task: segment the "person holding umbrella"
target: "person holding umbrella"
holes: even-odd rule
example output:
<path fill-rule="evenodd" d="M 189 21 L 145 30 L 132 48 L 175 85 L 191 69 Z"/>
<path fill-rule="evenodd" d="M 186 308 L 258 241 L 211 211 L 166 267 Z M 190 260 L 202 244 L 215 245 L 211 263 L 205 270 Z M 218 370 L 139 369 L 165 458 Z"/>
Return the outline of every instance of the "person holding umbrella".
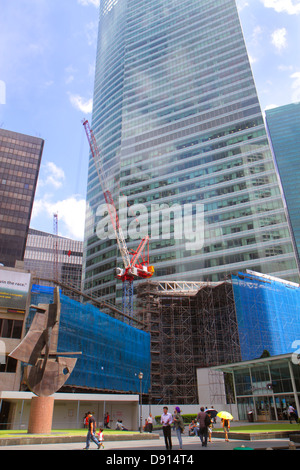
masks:
<path fill-rule="evenodd" d="M 223 411 L 220 412 L 216 415 L 221 418 L 222 423 L 225 435 L 225 441 L 228 442 L 229 442 L 228 435 L 230 427 L 230 420 L 234 419 L 233 418 L 233 417 L 230 413 Z"/>

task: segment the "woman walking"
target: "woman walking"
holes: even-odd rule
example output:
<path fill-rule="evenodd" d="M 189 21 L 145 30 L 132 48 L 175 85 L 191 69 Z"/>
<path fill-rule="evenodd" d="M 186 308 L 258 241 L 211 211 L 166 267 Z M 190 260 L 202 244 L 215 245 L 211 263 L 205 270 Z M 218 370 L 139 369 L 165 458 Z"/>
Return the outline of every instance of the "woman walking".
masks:
<path fill-rule="evenodd" d="M 176 407 L 175 410 L 174 414 L 174 418 L 175 428 L 177 436 L 179 443 L 179 449 L 182 449 L 182 435 L 181 435 L 184 430 L 184 427 L 183 418 L 180 413 L 181 413 L 181 411 L 179 407 Z"/>

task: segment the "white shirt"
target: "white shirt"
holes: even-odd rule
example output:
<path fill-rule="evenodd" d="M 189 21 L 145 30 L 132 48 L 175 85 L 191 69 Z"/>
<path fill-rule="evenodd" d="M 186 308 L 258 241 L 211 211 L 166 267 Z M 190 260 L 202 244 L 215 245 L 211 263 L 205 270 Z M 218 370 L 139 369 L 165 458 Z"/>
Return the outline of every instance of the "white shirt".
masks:
<path fill-rule="evenodd" d="M 163 426 L 170 425 L 173 421 L 171 413 L 167 412 L 166 415 L 164 412 L 161 416 L 161 424 L 163 424 Z"/>

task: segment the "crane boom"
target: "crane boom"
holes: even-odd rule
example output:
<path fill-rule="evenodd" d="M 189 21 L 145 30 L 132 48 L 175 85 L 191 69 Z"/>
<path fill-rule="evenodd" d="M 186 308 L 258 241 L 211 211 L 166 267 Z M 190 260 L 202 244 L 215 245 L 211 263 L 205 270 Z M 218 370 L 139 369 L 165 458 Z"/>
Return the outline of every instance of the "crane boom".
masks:
<path fill-rule="evenodd" d="M 92 130 L 87 120 L 84 120 L 83 123 L 86 133 L 95 165 L 110 217 L 120 251 L 123 260 L 124 268 L 116 268 L 115 272 L 115 276 L 123 281 L 123 295 L 122 299 L 123 305 L 123 312 L 132 316 L 133 312 L 133 282 L 134 278 L 142 278 L 144 279 L 152 277 L 154 273 L 154 267 L 149 265 L 149 235 L 145 236 L 140 243 L 137 250 L 132 253 L 131 260 L 129 253 L 121 226 L 119 220 L 112 195 L 107 186 L 105 174 L 96 140 Z M 146 243 L 148 246 L 148 252 L 147 256 L 142 254 L 145 249 Z M 140 256 L 142 261 L 138 262 Z"/>
<path fill-rule="evenodd" d="M 108 188 L 107 188 L 105 175 L 104 170 L 102 163 L 100 154 L 95 137 L 91 128 L 90 127 L 88 120 L 84 120 L 83 123 L 86 133 L 95 165 L 98 176 L 104 196 L 112 224 L 120 251 L 123 261 L 125 269 L 129 268 L 131 263 L 130 258 L 125 239 L 122 229 L 120 225 L 119 220 L 113 199 L 112 195 Z"/>

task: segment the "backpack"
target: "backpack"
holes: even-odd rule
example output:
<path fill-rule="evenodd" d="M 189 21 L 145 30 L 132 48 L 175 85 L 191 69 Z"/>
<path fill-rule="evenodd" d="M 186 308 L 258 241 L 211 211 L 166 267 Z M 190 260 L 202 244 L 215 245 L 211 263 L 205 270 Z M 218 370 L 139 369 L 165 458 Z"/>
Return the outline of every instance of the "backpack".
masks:
<path fill-rule="evenodd" d="M 206 427 L 210 426 L 211 422 L 211 417 L 207 414 L 206 413 L 205 420 L 205 425 Z"/>

